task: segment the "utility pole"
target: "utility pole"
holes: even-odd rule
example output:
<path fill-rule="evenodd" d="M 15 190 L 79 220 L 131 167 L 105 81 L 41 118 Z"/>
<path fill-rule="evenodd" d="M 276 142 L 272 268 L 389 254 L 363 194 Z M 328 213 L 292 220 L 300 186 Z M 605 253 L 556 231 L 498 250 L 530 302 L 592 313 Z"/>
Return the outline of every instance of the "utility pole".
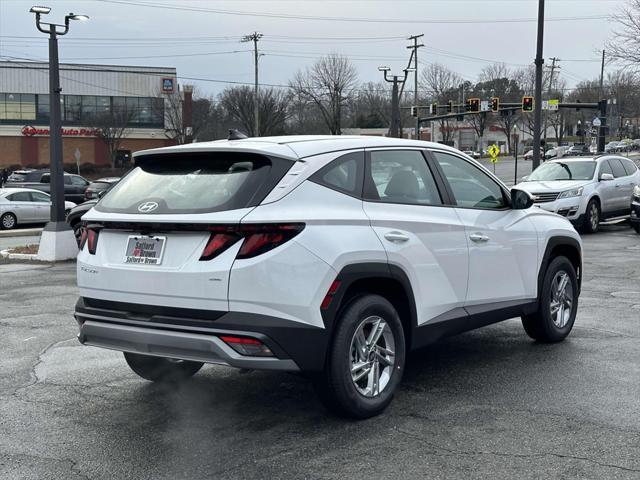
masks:
<path fill-rule="evenodd" d="M 602 100 L 604 97 L 603 83 L 604 77 L 605 57 L 605 51 L 603 48 L 602 55 L 602 59 L 600 77 L 599 87 L 600 91 L 600 99 Z"/>
<path fill-rule="evenodd" d="M 258 42 L 264 35 L 254 31 L 253 33 L 242 38 L 241 42 L 253 42 L 254 46 L 254 69 L 255 73 L 254 96 L 254 136 L 259 136 L 259 85 L 258 80 L 259 76 L 258 73 L 259 69 L 258 64 L 259 57 L 258 50 Z"/>
<path fill-rule="evenodd" d="M 555 69 L 561 67 L 557 66 L 556 68 L 556 63 L 561 60 L 556 57 L 551 57 L 552 64 L 550 70 L 549 87 L 548 85 L 547 102 L 551 99 L 552 88 Z M 544 144 L 546 148 L 547 138 L 548 120 L 549 110 L 545 111 L 544 128 Z"/>
<path fill-rule="evenodd" d="M 413 40 L 413 45 L 407 46 L 407 48 L 413 50 L 412 55 L 414 67 L 414 104 L 417 110 L 419 104 L 418 91 L 418 48 L 424 47 L 424 44 L 418 44 L 418 39 L 424 36 L 424 33 L 419 35 L 408 36 L 408 40 Z M 420 138 L 420 123 L 419 112 L 416 119 L 415 136 L 418 141 Z"/>
<path fill-rule="evenodd" d="M 402 78 L 394 74 L 390 79 L 388 75 L 390 68 L 382 65 L 378 70 L 384 72 L 384 80 L 393 84 L 392 91 L 391 122 L 389 133 L 390 137 L 401 138 L 400 125 L 400 117 L 399 94 L 398 83 L 405 83 L 408 73 L 411 69 L 405 69 L 405 74 Z"/>
<path fill-rule="evenodd" d="M 542 83 L 542 74 L 544 61 L 543 54 L 544 22 L 544 0 L 538 0 L 537 39 L 537 43 L 535 63 L 536 70 L 535 75 L 534 110 L 534 123 L 533 150 L 532 169 L 537 168 L 540 164 L 541 117 Z"/>

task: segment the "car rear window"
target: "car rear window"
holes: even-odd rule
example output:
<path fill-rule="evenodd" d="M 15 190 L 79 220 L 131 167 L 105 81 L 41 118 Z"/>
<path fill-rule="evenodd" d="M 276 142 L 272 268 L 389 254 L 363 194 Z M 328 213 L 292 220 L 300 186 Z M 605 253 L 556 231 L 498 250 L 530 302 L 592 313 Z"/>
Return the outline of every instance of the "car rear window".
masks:
<path fill-rule="evenodd" d="M 244 152 L 197 152 L 195 153 L 175 153 L 143 156 L 137 159 L 137 166 L 106 194 L 96 207 L 97 210 L 109 212 L 161 214 L 184 213 L 205 213 L 243 208 L 258 205 L 292 165 L 294 161 Z M 141 204 L 146 206 L 139 211 Z"/>

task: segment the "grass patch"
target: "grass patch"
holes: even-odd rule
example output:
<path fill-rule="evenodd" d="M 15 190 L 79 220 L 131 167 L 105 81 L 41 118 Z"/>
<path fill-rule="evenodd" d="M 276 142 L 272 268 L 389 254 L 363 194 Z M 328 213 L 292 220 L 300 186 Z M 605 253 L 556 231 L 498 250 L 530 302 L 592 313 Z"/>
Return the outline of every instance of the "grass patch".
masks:
<path fill-rule="evenodd" d="M 36 254 L 38 253 L 39 245 L 37 244 L 34 244 L 30 245 L 14 247 L 9 249 L 9 253 L 28 254 Z"/>

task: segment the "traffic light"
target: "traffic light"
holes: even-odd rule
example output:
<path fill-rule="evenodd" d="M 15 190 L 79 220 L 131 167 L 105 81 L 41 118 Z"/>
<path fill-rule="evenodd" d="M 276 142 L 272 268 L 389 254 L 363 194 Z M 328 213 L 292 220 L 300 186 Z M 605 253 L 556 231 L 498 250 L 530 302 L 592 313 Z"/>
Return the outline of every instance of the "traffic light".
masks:
<path fill-rule="evenodd" d="M 522 111 L 526 112 L 530 112 L 533 111 L 534 107 L 534 98 L 531 96 L 524 96 L 522 100 Z"/>
<path fill-rule="evenodd" d="M 430 106 L 430 114 L 433 115 L 437 115 L 437 103 L 432 103 Z"/>
<path fill-rule="evenodd" d="M 411 116 L 414 117 L 418 117 L 418 107 L 416 106 L 411 106 Z"/>
<path fill-rule="evenodd" d="M 467 100 L 467 111 L 472 112 L 479 112 L 480 110 L 480 99 L 478 98 L 471 98 Z"/>
<path fill-rule="evenodd" d="M 491 100 L 491 110 L 494 112 L 498 112 L 499 110 L 499 97 L 492 97 Z"/>
<path fill-rule="evenodd" d="M 452 113 L 453 111 L 453 101 L 449 100 L 451 101 L 448 101 L 447 110 L 448 113 Z"/>

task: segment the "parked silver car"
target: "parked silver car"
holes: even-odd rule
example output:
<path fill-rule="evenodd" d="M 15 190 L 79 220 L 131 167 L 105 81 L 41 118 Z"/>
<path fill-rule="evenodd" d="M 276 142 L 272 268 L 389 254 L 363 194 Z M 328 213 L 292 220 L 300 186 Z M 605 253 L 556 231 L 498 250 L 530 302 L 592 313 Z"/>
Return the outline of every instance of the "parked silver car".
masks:
<path fill-rule="evenodd" d="M 527 191 L 533 195 L 535 203 L 541 208 L 564 216 L 576 226 L 586 232 L 592 233 L 598 230 L 600 221 L 629 217 L 632 193 L 635 186 L 640 185 L 640 171 L 632 160 L 616 155 L 605 155 L 593 157 L 564 158 L 550 161 L 541 165 L 515 187 Z"/>
<path fill-rule="evenodd" d="M 48 194 L 34 189 L 18 188 L 6 188 L 0 190 L 0 229 L 12 229 L 21 224 L 38 223 L 43 223 L 49 221 L 50 215 L 51 200 Z M 76 205 L 72 202 L 65 201 L 65 211 L 68 211 Z"/>

